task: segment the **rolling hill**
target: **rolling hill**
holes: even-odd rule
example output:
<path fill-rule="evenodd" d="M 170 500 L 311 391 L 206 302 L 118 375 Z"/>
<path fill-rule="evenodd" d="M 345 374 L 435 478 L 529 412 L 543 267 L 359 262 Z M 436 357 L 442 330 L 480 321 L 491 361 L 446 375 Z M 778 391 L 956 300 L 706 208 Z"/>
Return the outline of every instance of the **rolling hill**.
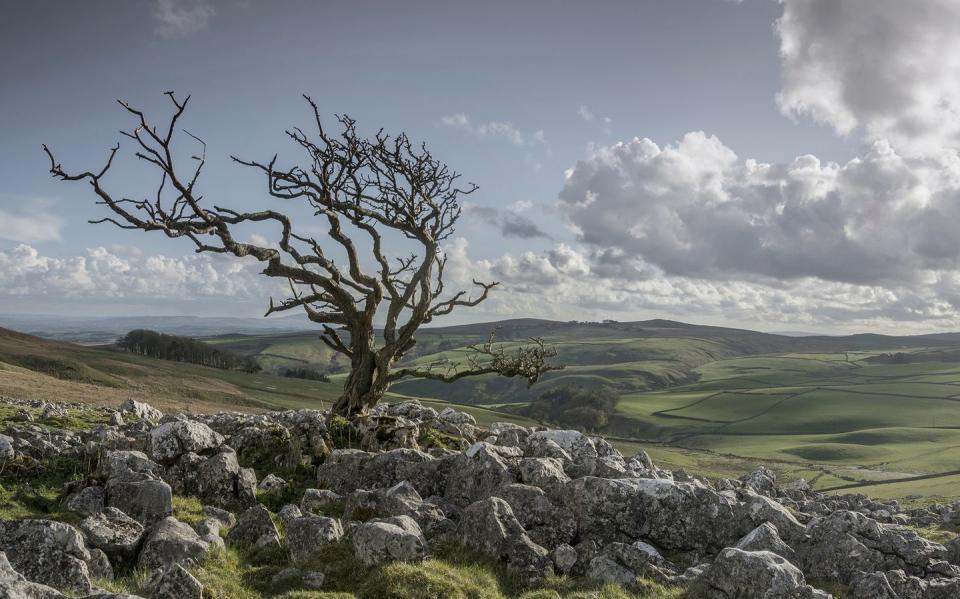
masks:
<path fill-rule="evenodd" d="M 820 489 L 847 487 L 893 496 L 960 494 L 960 477 L 954 471 L 960 452 L 960 334 L 901 337 L 873 335 L 795 337 L 666 321 L 585 323 L 522 319 L 422 330 L 412 361 L 426 363 L 458 361 L 467 353 L 466 345 L 486 339 L 492 329 L 507 344 L 541 336 L 556 347 L 567 369 L 551 374 L 530 390 L 521 382 L 491 376 L 467 379 L 451 385 L 419 380 L 402 381 L 393 388 L 393 398 L 414 397 L 440 408 L 450 402 L 462 404 L 484 422 L 507 420 L 534 424 L 522 415 L 529 401 L 550 388 L 570 384 L 612 387 L 620 398 L 614 414 L 602 431 L 627 451 L 643 447 L 664 465 L 712 475 L 740 473 L 762 462 L 789 478 L 804 476 Z M 205 340 L 257 358 L 268 369 L 288 365 L 311 365 L 334 373 L 331 383 L 219 370 L 135 356 L 107 349 L 83 347 L 0 330 L 0 395 L 116 404 L 128 397 L 140 397 L 168 409 L 203 411 L 228 406 L 250 410 L 327 405 L 336 397 L 345 364 L 310 332 L 221 335 Z"/>

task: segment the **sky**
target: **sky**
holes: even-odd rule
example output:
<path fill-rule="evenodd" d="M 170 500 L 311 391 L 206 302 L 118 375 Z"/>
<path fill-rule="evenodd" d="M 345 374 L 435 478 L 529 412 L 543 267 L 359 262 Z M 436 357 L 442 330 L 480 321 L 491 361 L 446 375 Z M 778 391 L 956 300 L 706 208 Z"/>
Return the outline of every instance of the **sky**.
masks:
<path fill-rule="evenodd" d="M 490 300 L 446 323 L 521 317 L 633 320 L 662 318 L 773 331 L 909 333 L 960 329 L 960 35 L 960 4 L 953 0 L 655 0 L 475 2 L 165 0 L 61 2 L 4 2 L 0 49 L 0 313 L 101 316 L 114 314 L 260 316 L 270 297 L 284 294 L 256 262 L 195 253 L 184 240 L 87 223 L 107 215 L 87 185 L 53 180 L 40 144 L 47 144 L 67 170 L 98 169 L 131 120 L 115 100 L 124 99 L 161 121 L 171 113 L 165 91 L 191 96 L 183 127 L 207 142 L 207 167 L 199 185 L 206 202 L 245 210 L 275 207 L 257 173 L 231 162 L 230 154 L 260 160 L 303 161 L 283 131 L 312 123 L 303 93 L 313 97 L 330 127 L 337 113 L 354 117 L 363 133 L 405 131 L 480 189 L 468 197 L 456 233 L 445 245 L 451 288 L 478 278 L 502 282 Z M 158 177 L 121 142 L 120 156 L 104 183 L 120 197 L 152 197 Z M 250 231 L 249 239 L 270 242 L 276 231 Z M 307 232 L 313 226 L 304 212 L 296 214 Z"/>

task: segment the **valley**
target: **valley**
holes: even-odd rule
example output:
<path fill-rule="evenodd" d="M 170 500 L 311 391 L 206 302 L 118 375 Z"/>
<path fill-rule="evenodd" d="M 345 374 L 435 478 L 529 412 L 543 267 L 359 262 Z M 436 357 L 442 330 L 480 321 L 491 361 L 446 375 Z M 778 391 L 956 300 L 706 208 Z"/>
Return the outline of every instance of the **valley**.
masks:
<path fill-rule="evenodd" d="M 467 345 L 484 341 L 492 329 L 506 345 L 539 336 L 555 346 L 566 369 L 551 373 L 530 390 L 520 381 L 488 376 L 446 384 L 420 380 L 400 381 L 391 392 L 392 399 L 415 398 L 435 408 L 455 404 L 484 423 L 502 420 L 534 425 L 524 413 L 530 401 L 547 391 L 568 385 L 610 388 L 620 397 L 614 412 L 598 431 L 617 443 L 625 453 L 642 448 L 661 464 L 708 476 L 729 476 L 765 463 L 785 481 L 803 477 L 816 489 L 861 492 L 877 497 L 929 501 L 960 494 L 960 409 L 960 337 L 954 334 L 907 337 L 860 335 L 845 337 L 793 337 L 664 321 L 632 323 L 569 323 L 526 319 L 487 324 L 424 329 L 410 361 L 445 368 L 468 355 Z M 219 335 L 204 340 L 257 359 L 266 371 L 253 374 L 150 359 L 100 347 L 84 347 L 7 331 L 0 334 L 0 396 L 56 401 L 80 401 L 111 405 L 130 397 L 149 401 L 164 409 L 200 412 L 227 409 L 250 411 L 328 406 L 337 397 L 346 365 L 310 332 Z M 290 365 L 308 365 L 331 374 L 330 383 L 277 376 L 270 372 Z"/>

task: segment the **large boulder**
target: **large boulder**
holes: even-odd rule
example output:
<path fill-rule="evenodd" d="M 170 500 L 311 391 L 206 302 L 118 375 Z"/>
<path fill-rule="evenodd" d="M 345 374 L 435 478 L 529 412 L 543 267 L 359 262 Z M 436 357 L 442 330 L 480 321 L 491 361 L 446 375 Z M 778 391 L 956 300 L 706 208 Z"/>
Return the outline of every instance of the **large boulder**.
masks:
<path fill-rule="evenodd" d="M 653 547 L 641 542 L 630 544 L 615 542 L 609 544 L 590 560 L 585 573 L 586 577 L 606 583 L 613 583 L 630 588 L 635 586 L 638 577 L 666 584 L 670 583 L 676 574 L 674 567 L 665 560 Z"/>
<path fill-rule="evenodd" d="M 12 567 L 5 553 L 0 550 L 0 598 L 7 599 L 62 599 L 64 596 L 56 590 L 48 586 L 29 581 Z"/>
<path fill-rule="evenodd" d="M 509 484 L 496 491 L 496 495 L 505 500 L 511 507 L 515 516 L 534 542 L 548 549 L 554 548 L 561 544 L 570 543 L 576 534 L 576 520 L 574 514 L 564 506 L 555 504 L 548 498 L 543 490 L 534 486 L 519 484 Z"/>
<path fill-rule="evenodd" d="M 767 551 L 746 551 L 735 548 L 727 548 L 722 551 L 710 567 L 705 570 L 698 580 L 710 598 L 721 599 L 829 599 L 829 595 L 806 584 L 803 574 L 799 569 L 780 556 Z"/>
<path fill-rule="evenodd" d="M 128 561 L 136 557 L 139 546 L 144 533 L 144 527 L 137 521 L 131 518 L 116 508 L 108 507 L 101 512 L 87 517 L 80 524 L 80 528 L 86 536 L 88 545 L 102 550 L 114 561 Z"/>
<path fill-rule="evenodd" d="M 903 526 L 880 523 L 858 512 L 841 510 L 827 516 L 815 518 L 808 526 L 806 539 L 794 547 L 797 552 L 797 563 L 809 577 L 820 579 L 837 579 L 845 583 L 859 572 L 903 570 L 907 575 L 925 577 L 929 575 L 944 574 L 955 576 L 960 572 L 945 562 L 946 550 L 942 545 L 924 539 L 911 529 Z"/>
<path fill-rule="evenodd" d="M 761 495 L 769 497 L 777 497 L 776 478 L 776 474 L 764 466 L 760 466 L 754 471 L 743 476 L 740 479 L 744 486 Z"/>
<path fill-rule="evenodd" d="M 118 509 L 144 525 L 149 526 L 171 515 L 172 511 L 172 491 L 169 485 L 161 480 L 135 480 L 109 479 L 106 486 L 106 505 Z"/>
<path fill-rule="evenodd" d="M 863 572 L 852 575 L 849 587 L 850 596 L 860 599 L 953 599 L 960 596 L 960 578 L 938 578 L 924 579 L 908 575 L 901 570 L 895 570 L 886 572 Z"/>
<path fill-rule="evenodd" d="M 334 450 L 326 461 L 318 467 L 317 476 L 318 489 L 328 489 L 343 496 L 357 489 L 371 489 L 388 488 L 406 480 L 411 483 L 424 498 L 433 495 L 443 495 L 448 474 L 452 467 L 454 457 L 435 459 L 430 454 L 414 449 L 397 449 L 375 454 L 357 450 L 342 449 Z"/>
<path fill-rule="evenodd" d="M 162 412 L 148 404 L 131 399 L 129 399 L 121 404 L 119 412 L 153 424 L 159 423 L 163 416 Z"/>
<path fill-rule="evenodd" d="M 162 570 L 152 592 L 151 599 L 203 599 L 203 586 L 197 579 L 178 563 L 168 568 Z"/>
<path fill-rule="evenodd" d="M 390 518 L 378 519 L 358 524 L 352 529 L 350 537 L 355 557 L 366 566 L 374 566 L 395 561 L 416 561 L 424 559 L 428 553 L 427 543 L 417 523 L 409 516 L 396 516 Z"/>
<path fill-rule="evenodd" d="M 68 524 L 46 520 L 22 520 L 18 521 L 0 521 L 0 551 L 5 552 L 11 566 L 29 581 L 50 586 L 60 590 L 81 593 L 89 593 L 91 589 L 90 574 L 87 562 L 91 561 L 92 557 L 80 532 Z"/>
<path fill-rule="evenodd" d="M 228 510 L 243 510 L 256 504 L 256 476 L 252 469 L 240 467 L 235 453 L 231 451 L 225 451 L 210 457 L 200 465 L 197 477 L 197 495 L 206 503 Z"/>
<path fill-rule="evenodd" d="M 446 519 L 443 511 L 436 505 L 423 500 L 411 483 L 402 481 L 387 489 L 377 489 L 372 491 L 358 490 L 348 495 L 344 503 L 343 516 L 345 520 L 365 520 L 403 515 L 413 518 L 421 529 L 428 532 Z"/>
<path fill-rule="evenodd" d="M 103 486 L 89 486 L 81 489 L 69 497 L 66 504 L 67 509 L 82 516 L 90 516 L 103 511 L 105 504 L 105 492 Z"/>
<path fill-rule="evenodd" d="M 453 502 L 464 506 L 483 498 L 489 497 L 499 487 L 519 481 L 519 464 L 523 454 L 519 448 L 499 446 L 484 442 L 480 442 L 473 445 L 466 451 L 456 456 L 454 465 L 447 479 L 445 497 Z"/>
<path fill-rule="evenodd" d="M 779 535 L 777 527 L 769 522 L 765 522 L 746 535 L 736 544 L 736 548 L 746 551 L 768 551 L 776 554 L 788 560 L 793 559 L 795 552 L 788 544 L 783 541 Z"/>
<path fill-rule="evenodd" d="M 214 451 L 223 444 L 224 438 L 205 424 L 194 420 L 182 419 L 161 424 L 150 431 L 151 457 L 156 461 L 162 464 L 168 464 L 174 461 L 182 455 L 190 452 L 200 454 L 208 453 Z"/>
<path fill-rule="evenodd" d="M 343 534 L 343 530 L 339 521 L 333 518 L 310 515 L 293 519 L 286 524 L 284 543 L 290 555 L 290 560 L 293 565 L 297 566 L 305 564 L 321 552 L 327 545 L 339 541 Z"/>
<path fill-rule="evenodd" d="M 460 542 L 493 558 L 505 562 L 508 568 L 528 583 L 535 583 L 542 580 L 554 570 L 546 549 L 531 540 L 514 514 L 509 504 L 501 498 L 491 497 L 476 502 L 464 509 L 455 536 Z"/>
<path fill-rule="evenodd" d="M 232 527 L 226 538 L 227 545 L 247 548 L 255 550 L 265 550 L 280 547 L 280 539 L 279 534 L 270 512 L 265 506 L 259 504 L 244 511 L 239 517 L 236 524 Z"/>
<path fill-rule="evenodd" d="M 209 544 L 201 539 L 193 528 L 173 517 L 167 517 L 156 524 L 152 529 L 143 544 L 138 560 L 138 565 L 144 568 L 153 569 L 187 564 L 201 561 L 207 554 L 210 548 Z"/>

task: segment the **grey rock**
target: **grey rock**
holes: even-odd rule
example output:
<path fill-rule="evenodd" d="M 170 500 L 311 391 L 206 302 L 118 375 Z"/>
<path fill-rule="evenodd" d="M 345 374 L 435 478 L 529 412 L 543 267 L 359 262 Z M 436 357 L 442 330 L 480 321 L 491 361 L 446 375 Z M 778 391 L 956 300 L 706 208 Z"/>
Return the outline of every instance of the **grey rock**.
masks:
<path fill-rule="evenodd" d="M 257 486 L 258 490 L 264 493 L 276 493 L 281 491 L 288 486 L 287 482 L 283 479 L 271 473 L 262 479 Z"/>
<path fill-rule="evenodd" d="M 839 580 L 846 584 L 855 573 L 864 572 L 902 570 L 908 575 L 924 577 L 937 574 L 949 573 L 951 567 L 943 560 L 947 552 L 943 546 L 924 539 L 911 529 L 897 525 L 880 523 L 858 512 L 840 510 L 827 516 L 816 518 L 807 527 L 807 535 L 803 542 L 793 546 L 797 553 L 797 563 L 810 578 Z"/>
<path fill-rule="evenodd" d="M 164 423 L 150 430 L 151 454 L 152 459 L 162 464 L 167 464 L 172 462 L 182 455 L 190 452 L 200 454 L 212 452 L 218 448 L 223 442 L 223 437 L 205 424 L 194 420 L 184 419 Z"/>
<path fill-rule="evenodd" d="M 106 486 L 107 506 L 116 508 L 145 525 L 149 526 L 171 515 L 172 511 L 172 490 L 168 484 L 160 480 L 145 480 L 133 481 L 118 479 L 109 479 Z"/>
<path fill-rule="evenodd" d="M 129 399 L 121 404 L 120 409 L 122 413 L 131 415 L 139 419 L 154 424 L 159 423 L 163 416 L 162 412 L 148 404 L 131 399 Z"/>
<path fill-rule="evenodd" d="M 110 560 L 106 553 L 100 549 L 96 548 L 89 549 L 91 557 L 87 562 L 89 574 L 92 579 L 96 579 L 110 581 L 114 581 L 114 571 Z"/>
<path fill-rule="evenodd" d="M 243 510 L 256 504 L 256 476 L 251 469 L 240 467 L 235 453 L 231 451 L 225 451 L 210 457 L 200 465 L 197 477 L 197 494 L 205 502 L 227 510 Z"/>
<path fill-rule="evenodd" d="M 285 504 L 277 513 L 277 514 L 285 528 L 291 521 L 304 516 L 298 506 L 291 504 Z"/>
<path fill-rule="evenodd" d="M 740 480 L 745 486 L 757 493 L 769 497 L 777 497 L 776 480 L 776 473 L 763 466 L 761 466 L 752 472 L 741 477 Z"/>
<path fill-rule="evenodd" d="M 355 556 L 362 563 L 368 566 L 374 566 L 395 561 L 416 561 L 424 559 L 427 555 L 427 543 L 417 523 L 409 516 L 396 516 L 394 517 L 374 520 L 358 524 L 352 529 L 350 537 Z"/>
<path fill-rule="evenodd" d="M 293 520 L 286 525 L 285 545 L 290 555 L 291 562 L 295 565 L 301 565 L 307 562 L 326 546 L 339 541 L 343 534 L 342 526 L 338 520 L 331 518 L 312 515 L 308 515 Z"/>
<path fill-rule="evenodd" d="M 341 511 L 343 507 L 343 497 L 340 495 L 328 489 L 311 489 L 305 489 L 299 506 L 302 512 L 307 513 L 327 514 Z"/>
<path fill-rule="evenodd" d="M 172 517 L 167 517 L 160 521 L 152 528 L 143 544 L 138 560 L 138 566 L 150 569 L 167 567 L 177 564 L 182 565 L 201 561 L 207 554 L 209 550 L 209 543 L 203 541 L 195 531 L 188 525 Z"/>
<path fill-rule="evenodd" d="M 152 599 L 203 599 L 203 586 L 197 579 L 179 564 L 175 564 L 163 571 L 153 591 Z"/>
<path fill-rule="evenodd" d="M 90 486 L 84 488 L 70 496 L 66 504 L 67 509 L 82 516 L 90 516 L 102 512 L 105 505 L 105 492 L 103 487 L 99 486 Z"/>
<path fill-rule="evenodd" d="M 89 545 L 102 550 L 113 560 L 122 561 L 132 560 L 137 554 L 141 540 L 144 534 L 144 527 L 138 522 L 116 508 L 108 507 L 101 512 L 86 518 L 80 523 L 80 528 L 86 536 Z"/>
<path fill-rule="evenodd" d="M 226 544 L 230 546 L 253 548 L 258 550 L 280 547 L 280 539 L 278 531 L 274 523 L 270 511 L 264 506 L 259 504 L 244 511 L 239 517 L 235 526 L 231 529 L 226 538 Z"/>
<path fill-rule="evenodd" d="M 776 554 L 790 561 L 795 555 L 795 551 L 780 538 L 777 527 L 768 522 L 766 522 L 749 533 L 745 536 L 736 544 L 736 548 L 746 551 L 768 551 Z"/>
<path fill-rule="evenodd" d="M 49 586 L 29 581 L 21 574 L 14 569 L 4 552 L 0 551 L 0 598 L 9 599 L 63 599 L 63 595 Z"/>
<path fill-rule="evenodd" d="M 578 554 L 575 548 L 568 544 L 564 543 L 557 546 L 550 552 L 550 556 L 554 564 L 556 570 L 561 574 L 568 574 L 574 567 L 578 560 Z"/>
<path fill-rule="evenodd" d="M 547 550 L 533 542 L 524 530 L 507 502 L 496 496 L 470 504 L 463 512 L 456 533 L 456 538 L 461 542 L 495 559 L 504 561 L 510 570 L 532 585 L 541 580 L 552 572 L 553 568 Z"/>
<path fill-rule="evenodd" d="M 14 448 L 14 442 L 13 438 L 6 435 L 0 434 L 0 463 L 13 460 L 16 455 Z"/>
<path fill-rule="evenodd" d="M 313 590 L 322 590 L 325 583 L 325 573 L 318 571 L 310 571 L 303 573 L 301 580 L 302 584 L 308 589 Z"/>
<path fill-rule="evenodd" d="M 46 520 L 22 520 L 18 521 L 0 521 L 0 551 L 5 552 L 12 567 L 30 581 L 50 586 L 59 590 L 89 594 L 91 588 L 89 569 L 87 564 L 92 558 L 79 531 L 68 524 Z"/>
<path fill-rule="evenodd" d="M 223 528 L 230 528 L 236 524 L 236 516 L 229 511 L 213 506 L 205 505 L 202 509 L 202 513 L 204 517 L 216 520 L 220 523 Z"/>
<path fill-rule="evenodd" d="M 713 563 L 701 576 L 698 580 L 711 597 L 737 599 L 829 599 L 829 595 L 806 584 L 803 574 L 799 569 L 780 556 L 767 551 L 745 551 L 735 548 L 727 548 L 721 552 Z"/>

